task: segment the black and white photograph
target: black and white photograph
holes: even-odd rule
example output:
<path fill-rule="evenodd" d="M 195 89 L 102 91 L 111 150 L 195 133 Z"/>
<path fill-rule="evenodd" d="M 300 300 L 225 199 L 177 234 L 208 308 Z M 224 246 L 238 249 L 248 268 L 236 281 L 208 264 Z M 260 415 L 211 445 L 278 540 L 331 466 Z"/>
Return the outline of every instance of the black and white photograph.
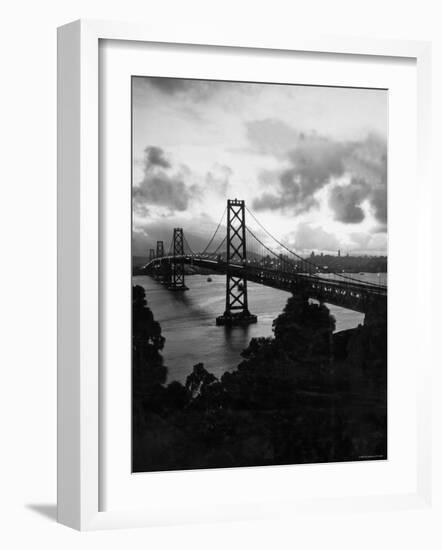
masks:
<path fill-rule="evenodd" d="M 388 90 L 380 89 L 132 76 L 132 472 L 142 472 L 387 460 L 387 249 Z"/>
<path fill-rule="evenodd" d="M 20 1 L 4 6 L 2 113 L 3 143 L 2 279 L 3 458 L 1 549 L 64 550 L 85 550 L 151 547 L 155 550 L 352 550 L 441 550 L 442 418 L 440 351 L 442 297 L 439 291 L 442 257 L 437 251 L 442 230 L 438 121 L 442 118 L 442 38 L 438 3 L 357 3 L 345 0 L 298 3 L 276 0 L 268 3 L 249 0 L 141 2 Z"/>

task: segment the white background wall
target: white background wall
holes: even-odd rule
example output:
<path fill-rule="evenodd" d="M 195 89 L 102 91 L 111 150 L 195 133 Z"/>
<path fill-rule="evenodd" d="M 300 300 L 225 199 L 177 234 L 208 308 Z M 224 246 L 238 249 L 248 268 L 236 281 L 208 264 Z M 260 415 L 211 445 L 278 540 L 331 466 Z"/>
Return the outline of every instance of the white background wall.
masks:
<path fill-rule="evenodd" d="M 433 68 L 435 231 L 442 236 L 438 206 L 441 202 L 439 159 L 442 86 L 442 20 L 437 1 L 337 0 L 282 1 L 272 0 L 267 2 L 231 0 L 211 1 L 88 0 L 32 1 L 17 0 L 3 4 L 1 9 L 0 164 L 0 251 L 1 255 L 0 308 L 1 315 L 0 350 L 0 415 L 1 423 L 0 480 L 0 543 L 3 548 L 94 548 L 101 544 L 111 548 L 168 548 L 216 549 L 235 548 L 368 549 L 378 548 L 425 549 L 440 548 L 442 539 L 440 498 L 441 480 L 439 472 L 435 471 L 436 503 L 433 510 L 399 512 L 383 514 L 294 519 L 291 523 L 270 522 L 94 533 L 80 534 L 58 525 L 47 516 L 55 516 L 56 420 L 56 27 L 79 17 L 143 21 L 160 21 L 173 27 L 183 25 L 191 29 L 198 25 L 244 29 L 254 27 L 271 36 L 300 29 L 313 33 L 358 35 L 433 40 Z M 442 464 L 439 396 L 441 388 L 435 385 L 435 464 Z M 435 275 L 442 273 L 442 264 L 437 256 L 442 250 L 435 242 Z M 435 309 L 435 334 L 439 337 L 441 325 Z M 436 293 L 437 308 L 441 307 L 440 296 Z"/>

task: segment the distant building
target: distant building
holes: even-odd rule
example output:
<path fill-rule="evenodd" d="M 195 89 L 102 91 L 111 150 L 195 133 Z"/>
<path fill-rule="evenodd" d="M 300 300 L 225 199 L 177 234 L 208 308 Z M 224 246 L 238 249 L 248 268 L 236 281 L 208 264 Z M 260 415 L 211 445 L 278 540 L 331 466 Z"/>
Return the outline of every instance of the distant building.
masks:
<path fill-rule="evenodd" d="M 342 256 L 341 255 L 341 251 L 339 249 L 338 251 L 338 257 Z"/>

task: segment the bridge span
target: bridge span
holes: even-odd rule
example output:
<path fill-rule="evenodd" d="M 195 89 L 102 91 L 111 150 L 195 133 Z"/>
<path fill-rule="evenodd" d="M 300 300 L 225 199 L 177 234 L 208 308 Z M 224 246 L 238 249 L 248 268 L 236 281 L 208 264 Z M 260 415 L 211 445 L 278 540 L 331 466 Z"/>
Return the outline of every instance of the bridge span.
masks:
<path fill-rule="evenodd" d="M 226 235 L 213 253 L 207 251 L 220 228 L 221 221 L 204 252 L 195 253 L 187 243 L 182 228 L 175 228 L 172 243 L 168 254 L 164 253 L 164 241 L 157 241 L 157 251 L 150 249 L 149 262 L 143 267 L 144 271 L 164 283 L 171 291 L 187 291 L 185 283 L 185 265 L 206 270 L 210 273 L 226 274 L 226 306 L 224 314 L 219 316 L 216 321 L 218 325 L 232 325 L 253 323 L 258 320 L 248 309 L 247 281 L 250 281 L 295 294 L 301 294 L 309 298 L 360 312 L 366 314 L 366 320 L 381 317 L 386 319 L 387 311 L 387 287 L 383 285 L 371 284 L 345 273 L 331 273 L 320 269 L 310 260 L 303 258 L 277 241 L 279 245 L 294 257 L 275 252 L 252 233 L 245 223 L 245 203 L 236 199 L 227 201 L 227 228 Z M 254 238 L 255 248 L 251 256 L 247 257 L 246 234 L 249 235 L 248 243 Z M 256 249 L 256 242 L 261 250 Z"/>

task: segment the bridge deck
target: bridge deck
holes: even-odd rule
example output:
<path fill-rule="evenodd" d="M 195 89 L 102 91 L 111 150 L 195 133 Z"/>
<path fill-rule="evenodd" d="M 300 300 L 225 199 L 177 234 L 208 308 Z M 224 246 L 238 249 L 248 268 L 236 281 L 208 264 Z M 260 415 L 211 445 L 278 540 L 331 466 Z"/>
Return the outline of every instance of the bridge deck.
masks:
<path fill-rule="evenodd" d="M 373 308 L 377 309 L 381 308 L 386 310 L 387 292 L 387 287 L 383 286 L 357 282 L 344 278 L 339 280 L 292 271 L 281 271 L 251 264 L 229 264 L 219 259 L 214 259 L 209 256 L 195 255 L 184 255 L 182 256 L 166 256 L 154 259 L 144 266 L 146 270 L 158 268 L 160 264 L 176 262 L 192 265 L 224 274 L 228 271 L 232 275 L 263 285 L 292 293 L 303 292 L 314 299 L 363 313 Z"/>

